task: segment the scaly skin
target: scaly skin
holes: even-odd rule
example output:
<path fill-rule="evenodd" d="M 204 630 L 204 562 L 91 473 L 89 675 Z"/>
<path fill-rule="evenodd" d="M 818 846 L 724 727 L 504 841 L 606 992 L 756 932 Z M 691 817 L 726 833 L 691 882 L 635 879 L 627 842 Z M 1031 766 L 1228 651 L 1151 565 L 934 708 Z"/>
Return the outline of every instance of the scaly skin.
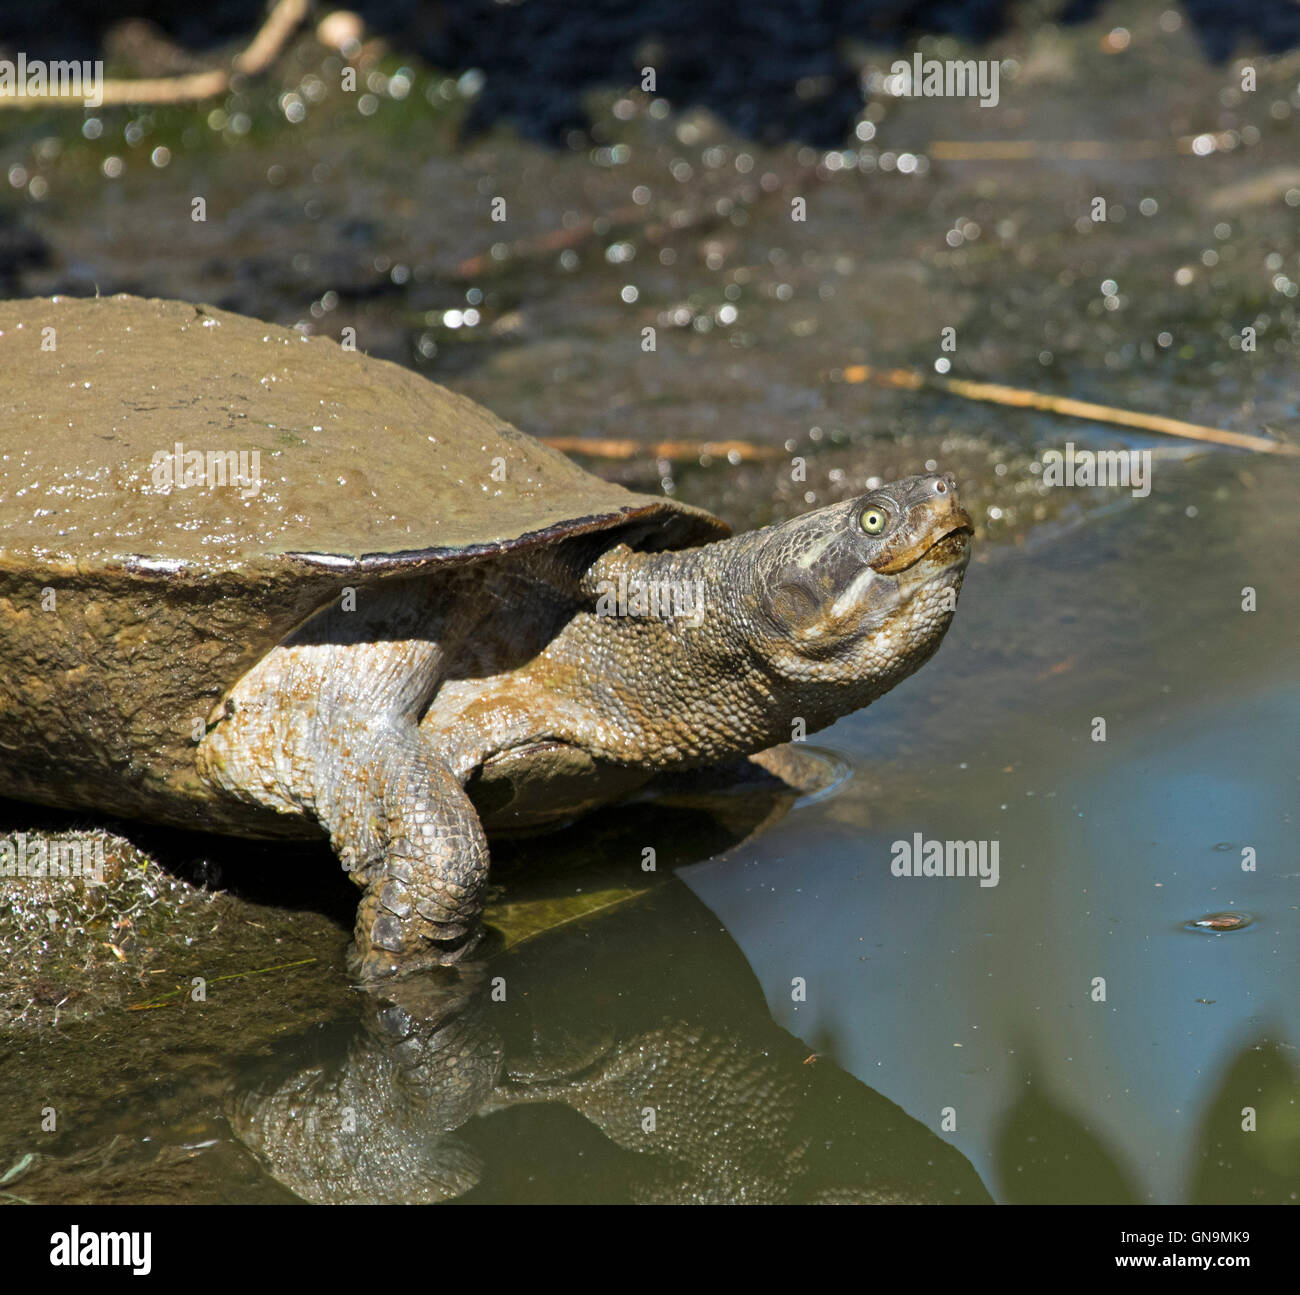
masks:
<path fill-rule="evenodd" d="M 285 1078 L 274 1065 L 229 1100 L 227 1115 L 239 1138 L 265 1162 L 273 1175 L 303 1198 L 318 1203 L 432 1203 L 462 1195 L 476 1184 L 482 1170 L 478 1157 L 456 1132 L 476 1113 L 499 1080 L 503 1064 L 501 1042 L 481 973 L 456 981 L 422 978 L 391 984 L 391 997 L 363 999 L 360 1029 L 343 1059 L 327 1056 L 305 1065 L 299 1048 L 294 1072 Z M 330 1038 L 313 1040 L 327 1051 Z"/>
<path fill-rule="evenodd" d="M 514 560 L 491 580 L 470 568 L 443 580 L 390 581 L 358 593 L 358 609 L 331 608 L 308 623 L 240 680 L 199 750 L 200 769 L 210 782 L 243 800 L 318 822 L 365 891 L 357 919 L 355 968 L 366 980 L 459 961 L 477 939 L 489 861 L 484 833 L 464 785 L 506 767 L 511 783 L 531 788 L 560 817 L 575 808 L 558 790 L 578 785 L 621 791 L 656 772 L 697 768 L 761 751 L 867 705 L 930 659 L 949 626 L 969 551 L 969 525 L 950 476 L 911 477 L 861 497 L 751 534 L 679 552 L 644 553 L 590 537 Z M 601 614 L 623 581 L 664 588 L 684 584 L 704 597 L 699 618 Z M 880 519 L 878 534 L 863 530 L 867 515 Z"/>
<path fill-rule="evenodd" d="M 669 886 L 623 926 L 649 930 L 652 949 L 670 932 L 679 932 L 686 957 L 645 983 L 644 961 L 623 942 L 559 929 L 492 962 L 468 961 L 457 970 L 373 985 L 355 999 L 360 1022 L 342 1038 L 343 1020 L 306 1038 L 283 1040 L 252 1080 L 242 1073 L 226 1104 L 233 1129 L 276 1179 L 306 1200 L 323 1203 L 428 1201 L 460 1197 L 480 1180 L 481 1117 L 528 1104 L 564 1105 L 584 1116 L 613 1148 L 629 1153 L 618 1173 L 636 1201 L 648 1203 L 981 1203 L 989 1200 L 970 1164 L 944 1139 L 773 1023 L 762 992 L 739 950 L 684 887 Z M 510 1160 L 486 1165 L 496 1188 L 515 1171 Z M 708 985 L 696 973 L 706 965 L 717 973 Z M 495 985 L 509 986 L 504 1001 L 494 998 Z"/>

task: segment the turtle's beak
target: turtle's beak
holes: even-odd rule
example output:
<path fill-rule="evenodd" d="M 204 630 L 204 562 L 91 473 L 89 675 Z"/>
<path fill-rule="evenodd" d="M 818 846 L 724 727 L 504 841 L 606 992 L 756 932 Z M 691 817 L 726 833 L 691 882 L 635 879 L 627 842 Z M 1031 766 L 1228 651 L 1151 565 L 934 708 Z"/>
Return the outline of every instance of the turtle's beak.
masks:
<path fill-rule="evenodd" d="M 923 479 L 916 500 L 910 502 L 906 526 L 900 529 L 897 543 L 891 545 L 872 566 L 878 572 L 891 575 L 900 573 L 928 555 L 942 565 L 967 558 L 973 533 L 973 523 L 959 500 L 956 481 L 950 473 Z"/>

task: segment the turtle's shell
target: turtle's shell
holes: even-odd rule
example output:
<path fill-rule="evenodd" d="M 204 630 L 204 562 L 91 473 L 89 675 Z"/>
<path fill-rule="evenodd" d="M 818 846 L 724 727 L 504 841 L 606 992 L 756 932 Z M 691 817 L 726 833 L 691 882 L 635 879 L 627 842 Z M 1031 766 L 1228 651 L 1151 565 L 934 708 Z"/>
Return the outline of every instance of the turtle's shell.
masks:
<path fill-rule="evenodd" d="M 176 822 L 196 815 L 148 807 L 159 796 L 209 800 L 193 771 L 194 724 L 252 664 L 345 587 L 549 543 L 577 533 L 622 528 L 643 547 L 679 547 L 725 535 L 724 526 L 704 512 L 603 482 L 479 406 L 402 368 L 300 333 L 203 306 L 122 296 L 104 299 L 40 299 L 0 302 L 0 793 L 63 804 L 101 804 Z M 257 453 L 256 493 L 219 475 L 239 462 L 233 455 Z M 204 480 L 184 483 L 196 451 L 203 456 Z"/>

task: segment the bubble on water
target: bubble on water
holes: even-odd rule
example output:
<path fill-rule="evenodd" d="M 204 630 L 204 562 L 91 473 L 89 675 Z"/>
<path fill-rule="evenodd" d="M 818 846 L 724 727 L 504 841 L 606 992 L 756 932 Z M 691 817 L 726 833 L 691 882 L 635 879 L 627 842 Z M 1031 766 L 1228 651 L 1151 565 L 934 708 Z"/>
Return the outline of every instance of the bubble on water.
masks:
<path fill-rule="evenodd" d="M 1219 934 L 1242 929 L 1252 924 L 1254 920 L 1252 914 L 1242 911 L 1233 911 L 1230 910 L 1208 914 L 1185 923 L 1185 930 L 1210 934 Z"/>

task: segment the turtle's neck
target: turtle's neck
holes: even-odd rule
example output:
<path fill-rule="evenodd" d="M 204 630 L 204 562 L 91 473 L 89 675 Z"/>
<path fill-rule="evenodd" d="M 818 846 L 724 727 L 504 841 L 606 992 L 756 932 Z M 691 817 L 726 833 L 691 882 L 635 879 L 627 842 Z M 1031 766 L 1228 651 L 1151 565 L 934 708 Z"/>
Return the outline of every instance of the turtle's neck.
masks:
<path fill-rule="evenodd" d="M 787 696 L 755 647 L 754 607 L 745 594 L 754 587 L 753 536 L 748 535 L 678 552 L 641 553 L 619 546 L 603 554 L 584 574 L 579 589 L 589 607 L 575 615 L 529 669 L 541 682 L 578 696 L 590 718 L 572 740 L 613 760 L 667 769 L 702 766 L 791 739 L 790 716 L 784 713 Z"/>

